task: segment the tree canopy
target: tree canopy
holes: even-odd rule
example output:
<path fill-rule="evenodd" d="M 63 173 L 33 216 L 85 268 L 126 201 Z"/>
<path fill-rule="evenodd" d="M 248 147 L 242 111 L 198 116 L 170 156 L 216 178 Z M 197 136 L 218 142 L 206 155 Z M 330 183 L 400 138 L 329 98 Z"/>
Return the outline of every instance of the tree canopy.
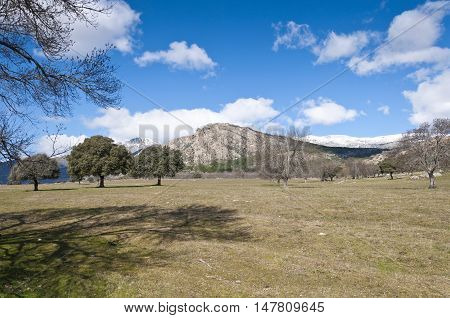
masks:
<path fill-rule="evenodd" d="M 120 101 L 119 93 L 122 83 L 114 76 L 115 70 L 107 54 L 110 47 L 95 49 L 86 55 L 81 55 L 72 50 L 71 34 L 74 23 L 79 22 L 94 26 L 99 15 L 108 13 L 109 8 L 105 6 L 106 2 L 98 0 L 17 0 L 13 1 L 2 1 L 0 7 L 0 107 L 0 132 L 7 131 L 14 133 L 0 133 L 0 160 L 19 160 L 29 145 L 29 139 L 33 136 L 28 132 L 14 129 L 13 122 L 19 122 L 19 125 L 31 124 L 35 125 L 43 117 L 62 117 L 70 115 L 72 105 L 78 102 L 82 96 L 92 103 L 101 107 L 118 106 Z"/>
<path fill-rule="evenodd" d="M 100 178 L 100 182 L 99 187 L 104 187 L 104 177 L 110 175 L 126 174 L 132 165 L 132 159 L 131 155 L 123 145 L 118 145 L 110 138 L 102 136 L 94 136 L 84 140 L 84 142 L 74 147 L 67 158 L 69 170 L 68 171 L 72 178 L 78 180 L 84 176 L 96 176 Z"/>
<path fill-rule="evenodd" d="M 393 179 L 393 172 L 394 174 L 397 170 L 397 165 L 395 161 L 391 158 L 387 158 L 385 159 L 379 163 L 380 172 L 383 174 L 388 174 L 390 175 L 390 179 Z"/>
<path fill-rule="evenodd" d="M 182 153 L 178 150 L 171 149 L 167 146 L 153 145 L 141 151 L 135 161 L 135 164 L 133 170 L 133 176 L 140 177 L 150 178 L 154 177 L 158 179 L 157 185 L 161 185 L 161 179 L 164 177 L 173 177 L 184 168 L 184 163 L 182 157 Z"/>
<path fill-rule="evenodd" d="M 439 119 L 435 119 L 432 123 L 425 123 L 414 129 L 406 133 L 401 140 L 399 149 L 407 159 L 408 165 L 426 172 L 429 178 L 429 188 L 435 188 L 435 178 L 434 174 L 437 169 L 447 167 L 449 163 L 450 151 L 450 119 L 446 118 Z"/>
<path fill-rule="evenodd" d="M 9 177 L 9 181 L 17 181 L 28 180 L 33 181 L 34 185 L 34 191 L 38 191 L 38 186 L 39 180 L 44 179 L 54 179 L 59 177 L 60 170 L 56 160 L 50 158 L 45 154 L 38 154 L 33 156 L 26 158 L 15 164 L 11 170 Z"/>

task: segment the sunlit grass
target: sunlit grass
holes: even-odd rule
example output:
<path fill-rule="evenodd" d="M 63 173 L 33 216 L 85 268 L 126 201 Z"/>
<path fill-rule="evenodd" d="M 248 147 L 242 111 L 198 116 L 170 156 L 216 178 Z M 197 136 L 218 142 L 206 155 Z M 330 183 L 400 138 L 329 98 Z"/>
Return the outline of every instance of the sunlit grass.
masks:
<path fill-rule="evenodd" d="M 126 297 L 226 297 L 230 296 L 279 297 L 450 297 L 449 254 L 450 176 L 438 178 L 438 190 L 427 190 L 427 180 L 396 179 L 339 180 L 335 182 L 293 181 L 287 190 L 268 180 L 223 179 L 211 180 L 163 180 L 163 187 L 151 186 L 154 181 L 136 180 L 107 181 L 105 189 L 71 183 L 39 186 L 44 191 L 32 192 L 29 185 L 0 187 L 0 296 L 73 297 L 115 296 Z"/>

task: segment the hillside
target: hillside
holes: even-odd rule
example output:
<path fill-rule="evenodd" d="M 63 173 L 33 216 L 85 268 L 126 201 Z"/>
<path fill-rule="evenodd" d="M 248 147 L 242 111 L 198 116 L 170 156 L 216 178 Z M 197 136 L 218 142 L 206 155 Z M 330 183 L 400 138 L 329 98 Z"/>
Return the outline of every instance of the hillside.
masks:
<path fill-rule="evenodd" d="M 208 165 L 214 162 L 224 162 L 239 159 L 243 157 L 250 158 L 257 155 L 261 155 L 261 151 L 268 148 L 271 143 L 283 137 L 267 134 L 248 127 L 241 127 L 236 125 L 221 123 L 207 125 L 197 130 L 193 135 L 177 138 L 169 142 L 170 148 L 181 150 L 183 154 L 185 162 L 187 166 L 198 165 Z M 310 142 L 305 142 L 304 150 L 308 155 L 321 157 L 336 156 L 342 158 L 354 157 L 365 158 L 379 154 L 383 151 L 385 147 L 370 147 L 371 143 L 359 144 L 359 147 L 334 147 L 325 145 L 321 145 Z M 137 155 L 141 150 L 151 145 L 151 141 L 147 139 L 134 138 L 126 142 L 122 143 L 133 155 Z M 63 158 L 57 158 L 61 171 L 60 179 L 52 180 L 44 180 L 43 183 L 54 182 L 60 182 L 69 180 L 67 172 L 67 161 Z M 9 165 L 6 163 L 0 163 L 0 184 L 4 184 L 8 183 Z M 310 141 L 313 139 L 306 139 Z"/>
<path fill-rule="evenodd" d="M 258 155 L 262 151 L 269 148 L 271 143 L 283 137 L 266 134 L 247 127 L 242 127 L 230 124 L 221 124 L 209 124 L 197 130 L 193 135 L 182 137 L 173 140 L 168 144 L 171 148 L 183 151 L 185 161 L 188 165 L 209 164 L 214 161 L 224 161 L 238 159 L 243 156 L 250 157 Z M 332 147 L 314 144 L 306 141 L 304 151 L 308 154 L 323 156 L 335 155 L 342 158 L 353 157 L 368 157 L 383 152 L 382 148 L 366 148 Z"/>

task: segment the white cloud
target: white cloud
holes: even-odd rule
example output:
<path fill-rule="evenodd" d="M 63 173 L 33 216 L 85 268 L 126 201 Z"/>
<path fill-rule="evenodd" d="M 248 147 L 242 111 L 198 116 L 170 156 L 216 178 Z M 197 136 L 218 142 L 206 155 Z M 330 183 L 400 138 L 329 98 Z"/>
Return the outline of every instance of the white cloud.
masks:
<path fill-rule="evenodd" d="M 378 111 L 382 113 L 384 115 L 389 115 L 390 113 L 390 107 L 386 105 L 383 105 L 379 107 L 378 106 L 377 111 Z"/>
<path fill-rule="evenodd" d="M 272 106 L 274 100 L 262 98 L 240 98 L 233 102 L 227 104 L 219 111 L 214 111 L 206 108 L 184 109 L 173 110 L 169 112 L 159 109 L 154 109 L 144 112 L 137 112 L 133 114 L 126 108 L 118 109 L 109 109 L 101 110 L 102 114 L 97 117 L 87 121 L 86 124 L 89 128 L 103 128 L 107 130 L 110 137 L 117 141 L 122 142 L 138 136 L 150 138 L 159 142 L 166 142 L 174 138 L 190 134 L 196 129 L 210 123 L 230 123 L 245 126 L 249 126 L 256 125 L 277 115 L 278 113 Z M 140 131 L 141 126 L 141 129 L 146 127 L 145 136 L 141 136 Z M 186 128 L 183 123 L 191 126 Z"/>
<path fill-rule="evenodd" d="M 241 123 L 250 123 L 255 122 L 255 118 L 257 121 L 269 119 L 277 115 L 279 112 L 272 108 L 273 100 L 271 99 L 260 98 L 256 99 L 250 98 L 240 98 L 234 102 L 226 104 L 220 113 L 232 122 Z"/>
<path fill-rule="evenodd" d="M 372 57 L 365 59 L 354 55 L 348 64 L 358 75 L 364 75 L 381 72 L 391 67 L 404 65 L 409 66 L 423 64 L 432 64 L 436 65 L 441 69 L 448 67 L 450 59 L 450 49 L 434 46 L 441 35 L 443 29 L 442 20 L 450 11 L 450 6 L 442 7 L 446 1 L 435 1 L 433 2 L 428 2 L 412 10 L 406 11 L 395 17 L 391 23 L 383 47 L 376 52 Z"/>
<path fill-rule="evenodd" d="M 327 37 L 320 46 L 316 46 L 314 49 L 314 53 L 318 56 L 317 63 L 324 63 L 329 62 L 354 55 L 356 53 L 369 44 L 370 39 L 376 36 L 376 33 L 373 32 L 357 31 L 350 34 L 337 34 L 334 32 L 330 32 Z"/>
<path fill-rule="evenodd" d="M 161 63 L 166 64 L 176 69 L 181 69 L 213 72 L 214 68 L 218 65 L 210 58 L 205 50 L 194 43 L 189 46 L 185 41 L 178 42 L 176 41 L 169 44 L 169 50 L 153 52 L 147 51 L 140 56 L 135 58 L 134 60 L 139 66 L 143 67 L 153 63 Z"/>
<path fill-rule="evenodd" d="M 276 38 L 273 44 L 272 49 L 277 52 L 280 47 L 285 47 L 289 49 L 296 49 L 308 47 L 314 45 L 316 42 L 316 38 L 311 32 L 307 24 L 297 24 L 293 21 L 289 21 L 284 25 L 280 22 L 271 26 L 275 29 L 276 34 Z"/>
<path fill-rule="evenodd" d="M 297 119 L 296 124 L 298 126 L 321 124 L 322 125 L 331 125 L 347 121 L 351 121 L 355 119 L 361 113 L 354 109 L 348 109 L 332 100 L 327 98 L 320 97 L 315 100 L 309 100 L 303 103 L 304 108 L 300 112 L 301 117 Z"/>
<path fill-rule="evenodd" d="M 55 135 L 47 136 L 42 136 L 38 141 L 35 147 L 37 153 L 44 153 L 48 155 L 59 154 L 64 151 L 69 149 L 78 144 L 84 141 L 85 138 L 88 138 L 84 135 L 76 136 L 69 136 L 65 134 L 61 134 L 56 137 L 56 141 L 54 143 L 53 140 L 55 140 Z"/>
<path fill-rule="evenodd" d="M 112 1 L 108 0 L 101 0 L 98 5 L 102 7 L 112 6 L 108 13 L 93 14 L 96 21 L 96 25 L 91 25 L 81 22 L 77 22 L 72 26 L 73 30 L 71 37 L 73 44 L 72 48 L 76 55 L 80 54 L 85 55 L 95 48 L 102 48 L 107 44 L 111 44 L 115 46 L 118 51 L 125 53 L 130 53 L 133 49 L 133 40 L 132 35 L 136 27 L 140 21 L 140 14 L 134 11 L 125 1 L 121 0 Z"/>
<path fill-rule="evenodd" d="M 403 94 L 411 103 L 413 107 L 413 112 L 410 117 L 410 121 L 415 124 L 419 124 L 425 122 L 433 120 L 435 118 L 450 118 L 450 70 L 447 69 L 433 79 L 429 79 L 419 84 L 416 91 L 404 91 Z"/>

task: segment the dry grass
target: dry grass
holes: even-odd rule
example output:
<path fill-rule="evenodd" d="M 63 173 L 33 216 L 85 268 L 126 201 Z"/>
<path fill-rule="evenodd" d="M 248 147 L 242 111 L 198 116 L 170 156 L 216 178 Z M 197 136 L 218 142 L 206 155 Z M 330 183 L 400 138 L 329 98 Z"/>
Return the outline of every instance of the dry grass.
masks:
<path fill-rule="evenodd" d="M 0 186 L 0 296 L 39 296 L 197 297 L 450 297 L 449 255 L 450 176 L 438 178 L 438 189 L 429 191 L 426 180 L 388 180 L 382 179 L 350 180 L 324 183 L 296 181 L 286 191 L 268 180 L 164 180 L 162 187 L 149 186 L 149 182 L 134 180 L 107 182 L 108 189 L 96 189 L 92 185 L 64 184 L 40 186 L 43 191 L 31 192 L 29 186 Z"/>

